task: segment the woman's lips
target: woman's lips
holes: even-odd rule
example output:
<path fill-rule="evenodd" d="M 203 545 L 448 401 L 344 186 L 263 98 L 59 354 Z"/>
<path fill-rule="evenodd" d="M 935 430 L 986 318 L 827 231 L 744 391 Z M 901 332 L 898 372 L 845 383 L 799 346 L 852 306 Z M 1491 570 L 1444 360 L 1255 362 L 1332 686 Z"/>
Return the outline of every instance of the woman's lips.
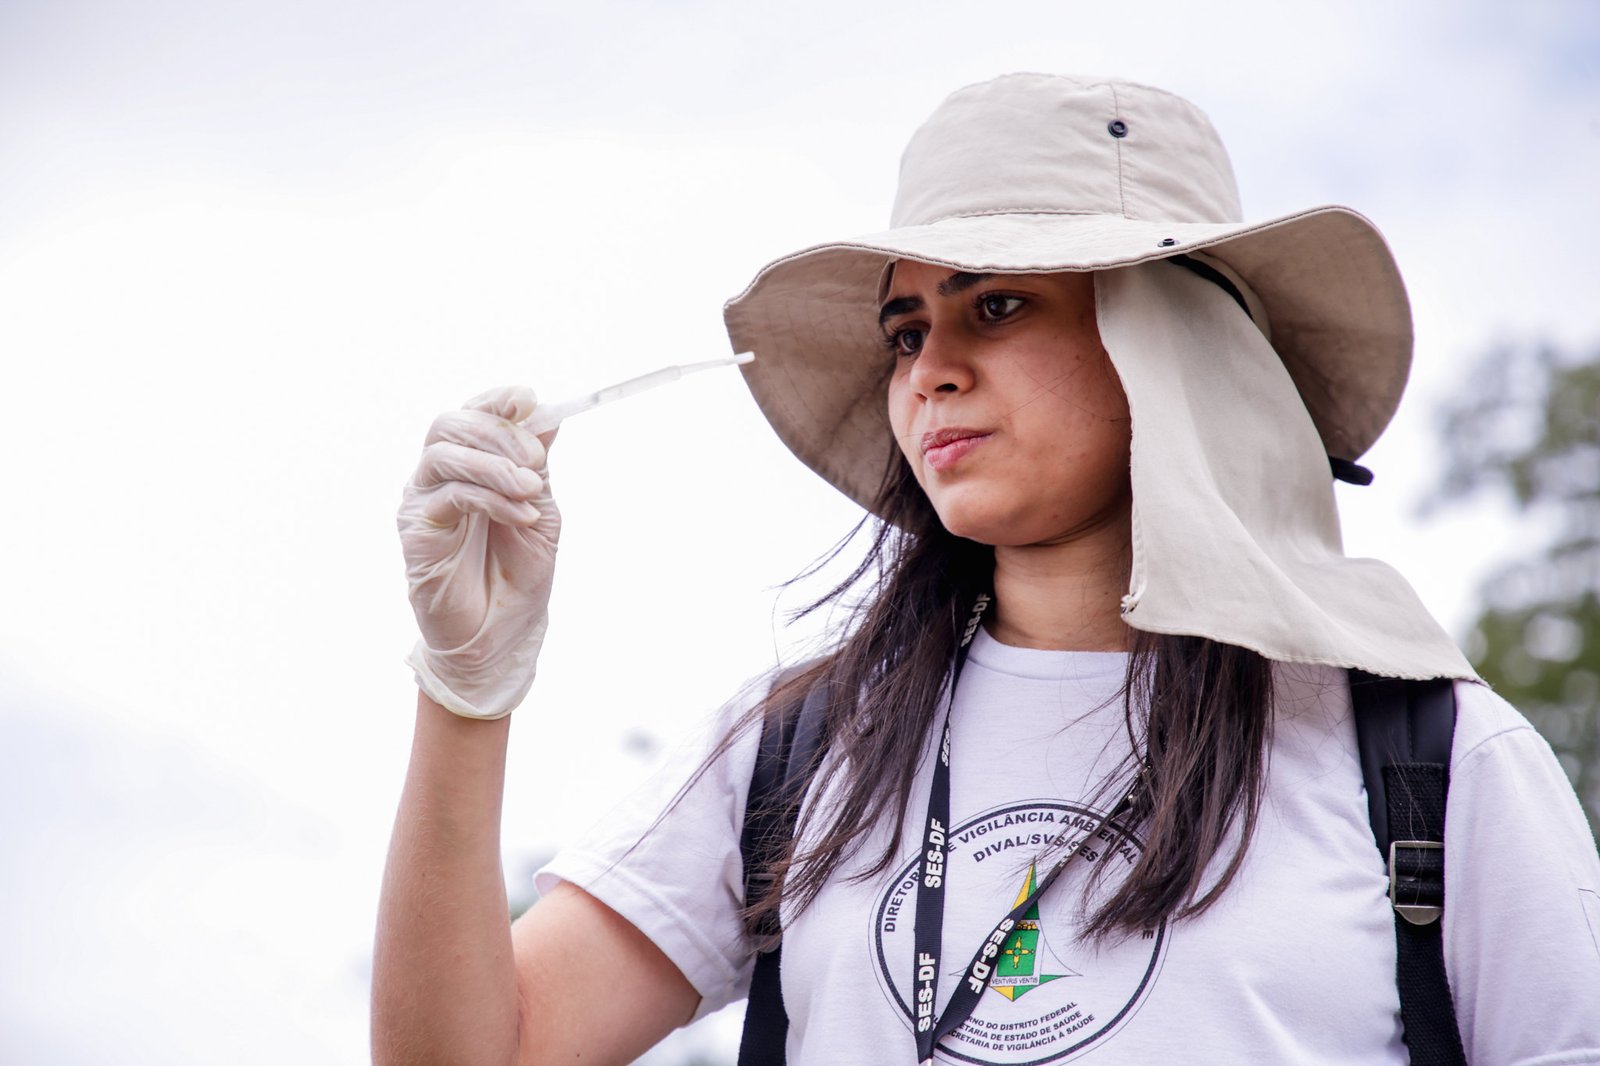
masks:
<path fill-rule="evenodd" d="M 949 470 L 968 454 L 988 439 L 989 433 L 968 429 L 945 429 L 924 435 L 922 442 L 924 460 L 930 468 L 937 472 Z"/>

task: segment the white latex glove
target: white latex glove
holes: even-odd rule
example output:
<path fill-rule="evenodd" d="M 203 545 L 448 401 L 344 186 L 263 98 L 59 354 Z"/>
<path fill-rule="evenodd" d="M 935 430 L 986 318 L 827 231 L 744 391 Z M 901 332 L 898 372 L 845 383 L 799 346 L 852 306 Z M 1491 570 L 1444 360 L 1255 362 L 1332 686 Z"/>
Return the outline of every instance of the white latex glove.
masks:
<path fill-rule="evenodd" d="M 397 519 L 412 603 L 422 637 L 407 659 L 423 692 L 442 706 L 463 717 L 493 719 L 509 714 L 529 692 L 545 628 L 561 519 L 546 480 L 546 443 L 518 425 L 536 405 L 533 391 L 524 387 L 501 387 L 472 399 L 460 410 L 439 416 L 430 428 L 419 465 L 405 489 Z"/>

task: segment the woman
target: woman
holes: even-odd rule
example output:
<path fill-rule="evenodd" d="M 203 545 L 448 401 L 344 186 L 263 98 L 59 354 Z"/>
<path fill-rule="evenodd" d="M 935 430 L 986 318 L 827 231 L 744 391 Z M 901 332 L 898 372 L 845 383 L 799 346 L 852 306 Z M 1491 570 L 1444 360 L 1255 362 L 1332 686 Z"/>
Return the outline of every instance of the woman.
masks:
<path fill-rule="evenodd" d="M 507 932 L 497 847 L 507 720 L 532 683 L 559 522 L 543 476 L 546 446 L 515 426 L 533 406 L 526 390 L 500 390 L 437 422 L 400 516 L 422 641 L 411 659 L 422 688 L 412 760 L 385 882 L 375 976 L 375 1038 L 380 1062 L 628 1061 L 676 1026 L 746 994 L 755 947 L 771 947 L 779 914 L 789 1061 L 1118 1062 L 1162 1061 L 1407 1062 L 1396 985 L 1395 917 L 1363 790 L 1347 669 L 1400 678 L 1459 678 L 1446 829 L 1444 955 L 1466 1058 L 1474 1062 L 1600 1062 L 1600 864 L 1571 790 L 1543 741 L 1484 686 L 1397 573 L 1341 553 L 1330 475 L 1349 477 L 1398 404 L 1410 357 L 1409 310 L 1388 250 L 1369 222 L 1339 207 L 1243 224 L 1223 148 L 1201 113 L 1168 93 L 1126 83 L 1017 74 L 956 92 L 907 147 L 890 231 L 776 260 L 726 310 L 734 347 L 757 352 L 746 379 L 769 421 L 798 457 L 881 519 L 871 557 L 858 574 L 871 592 L 832 653 L 735 697 L 699 757 L 673 770 L 539 875 L 544 899 Z M 761 730 L 811 692 L 830 692 L 799 829 L 748 900 L 739 844 Z M 604 995 L 571 974 L 603 958 Z"/>

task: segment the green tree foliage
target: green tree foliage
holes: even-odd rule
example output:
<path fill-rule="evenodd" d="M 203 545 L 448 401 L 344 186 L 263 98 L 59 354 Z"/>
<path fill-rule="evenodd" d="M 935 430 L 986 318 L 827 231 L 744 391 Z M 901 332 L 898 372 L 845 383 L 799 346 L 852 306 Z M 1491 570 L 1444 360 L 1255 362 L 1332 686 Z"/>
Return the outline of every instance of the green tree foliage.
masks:
<path fill-rule="evenodd" d="M 1441 426 L 1447 457 L 1445 476 L 1435 503 L 1464 499 L 1485 492 L 1501 492 L 1526 516 L 1526 528 L 1537 531 L 1519 554 L 1492 573 L 1481 586 L 1481 607 L 1467 642 L 1470 659 L 1485 680 L 1527 715 L 1555 750 L 1583 802 L 1592 829 L 1600 836 L 1600 349 L 1576 356 L 1544 345 L 1492 349 L 1464 379 L 1460 391 L 1441 408 Z"/>

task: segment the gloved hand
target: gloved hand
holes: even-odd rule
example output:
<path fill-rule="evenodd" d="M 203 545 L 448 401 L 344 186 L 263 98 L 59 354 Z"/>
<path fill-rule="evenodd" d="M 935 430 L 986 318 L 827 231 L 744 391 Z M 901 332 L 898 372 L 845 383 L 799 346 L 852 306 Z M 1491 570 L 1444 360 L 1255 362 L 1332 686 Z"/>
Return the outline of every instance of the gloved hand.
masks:
<path fill-rule="evenodd" d="M 398 521 L 411 601 L 422 637 L 407 659 L 422 690 L 440 705 L 463 717 L 493 719 L 509 714 L 529 692 L 545 628 L 561 519 L 546 480 L 546 443 L 516 424 L 529 416 L 536 402 L 532 391 L 524 387 L 501 387 L 472 399 L 460 410 L 439 416 L 430 428 L 419 465 L 404 490 Z"/>

